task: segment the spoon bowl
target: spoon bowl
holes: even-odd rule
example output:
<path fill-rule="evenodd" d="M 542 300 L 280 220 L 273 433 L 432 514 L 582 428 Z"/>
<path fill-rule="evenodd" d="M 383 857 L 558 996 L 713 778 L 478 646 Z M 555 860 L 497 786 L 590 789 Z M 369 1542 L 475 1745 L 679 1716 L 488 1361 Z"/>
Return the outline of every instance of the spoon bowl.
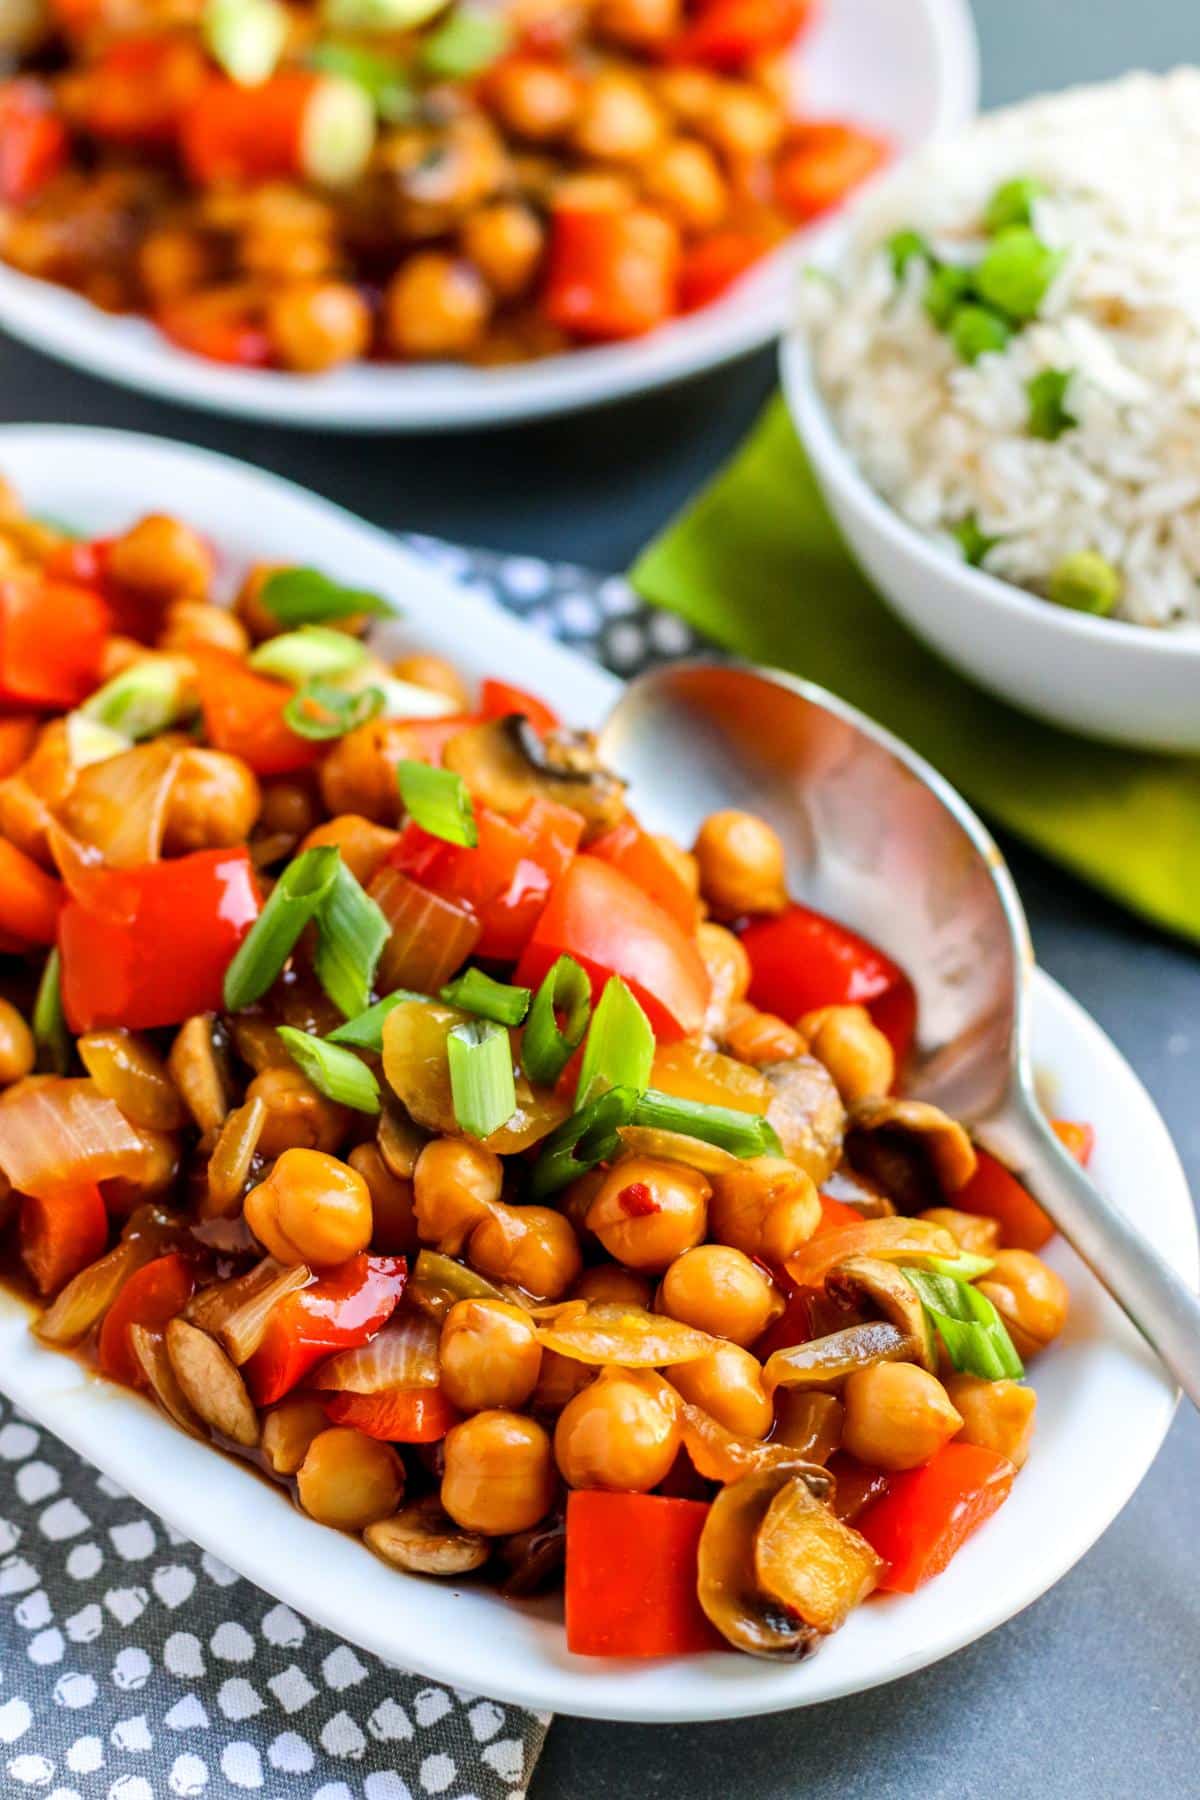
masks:
<path fill-rule="evenodd" d="M 608 718 L 600 739 L 603 754 L 631 783 L 647 815 L 688 843 L 704 816 L 719 808 L 740 807 L 763 815 L 777 829 L 787 852 L 790 890 L 808 905 L 850 923 L 902 965 L 917 991 L 918 1035 L 904 1078 L 905 1094 L 937 1105 L 969 1126 L 974 1138 L 1017 1172 L 1061 1231 L 1142 1332 L 1192 1400 L 1200 1406 L 1200 1300 L 1098 1191 L 1058 1141 L 1038 1104 L 1030 1043 L 1033 949 L 1021 903 L 998 846 L 971 808 L 927 763 L 864 715 L 813 683 L 731 662 L 670 664 L 633 682 Z"/>

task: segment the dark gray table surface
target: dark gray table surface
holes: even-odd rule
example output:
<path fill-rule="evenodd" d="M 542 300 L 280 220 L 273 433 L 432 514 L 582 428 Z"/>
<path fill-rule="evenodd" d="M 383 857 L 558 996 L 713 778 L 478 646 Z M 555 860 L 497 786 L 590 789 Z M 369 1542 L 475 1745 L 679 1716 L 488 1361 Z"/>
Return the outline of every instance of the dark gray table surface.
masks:
<path fill-rule="evenodd" d="M 1197 1729 L 1200 1712 L 1200 1419 L 1185 1410 L 1135 1500 L 1073 1574 L 1016 1620 L 947 1662 L 873 1693 L 807 1711 L 701 1728 L 637 1728 L 562 1720 L 555 1725 L 530 1800 L 642 1800 L 655 1795 L 701 1800 L 892 1797 L 902 1800 L 1027 1800 L 1200 1794 Z M 619 569 L 735 447 L 773 384 L 768 354 L 663 395 L 571 420 L 478 436 L 359 441 L 293 433 L 209 418 L 128 395 L 0 341 L 0 419 L 90 423 L 144 430 L 224 450 L 305 482 L 381 524 Z M 1200 1040 L 1200 957 L 1141 925 L 1039 859 L 1008 845 L 1043 964 L 1089 1008 L 1133 1063 L 1161 1105 L 1196 1188 L 1200 1192 L 1200 1121 L 1195 1100 Z M 987 104 L 1137 66 L 1163 68 L 1200 57 L 1200 17 L 1186 0 L 976 0 Z M 1121 1420 L 1113 1420 L 1113 1456 L 1121 1456 Z"/>

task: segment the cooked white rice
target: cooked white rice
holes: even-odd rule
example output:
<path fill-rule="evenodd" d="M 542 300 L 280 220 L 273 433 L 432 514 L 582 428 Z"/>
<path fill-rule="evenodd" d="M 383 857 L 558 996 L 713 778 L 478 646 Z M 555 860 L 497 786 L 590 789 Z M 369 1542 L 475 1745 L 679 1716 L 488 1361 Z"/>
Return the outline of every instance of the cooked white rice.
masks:
<path fill-rule="evenodd" d="M 953 142 L 928 150 L 882 190 L 860 217 L 835 287 L 814 278 L 804 283 L 803 309 L 819 383 L 841 435 L 873 486 L 906 518 L 960 556 L 950 528 L 972 514 L 995 545 L 984 558 L 987 570 L 1039 592 L 1062 557 L 1084 549 L 1098 551 L 1120 570 L 1123 591 L 1115 616 L 1143 625 L 1186 626 L 1200 622 L 1200 69 L 1185 68 L 1161 78 L 1142 74 L 1041 99 L 989 115 Z M 985 246 L 981 216 L 997 185 L 1015 176 L 1032 176 L 1048 190 L 1034 202 L 1032 225 L 1040 238 L 1067 255 L 1034 321 L 1015 333 L 1004 350 L 967 365 L 922 308 L 928 265 L 915 258 L 897 281 L 884 243 L 897 230 L 913 227 L 947 260 L 976 260 Z M 1072 370 L 1066 405 L 1078 424 L 1051 443 L 1029 435 L 1026 383 L 1042 369 Z"/>

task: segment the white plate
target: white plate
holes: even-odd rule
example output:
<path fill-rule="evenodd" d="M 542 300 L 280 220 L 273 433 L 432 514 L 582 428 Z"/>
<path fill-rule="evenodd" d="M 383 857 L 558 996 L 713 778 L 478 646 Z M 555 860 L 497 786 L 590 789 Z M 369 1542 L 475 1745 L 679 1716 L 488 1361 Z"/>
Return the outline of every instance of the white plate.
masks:
<path fill-rule="evenodd" d="M 280 1491 L 169 1425 L 150 1404 L 35 1343 L 19 1302 L 0 1298 L 0 1386 L 14 1401 L 177 1528 L 275 1596 L 385 1660 L 467 1689 L 545 1710 L 629 1720 L 704 1720 L 766 1712 L 829 1700 L 907 1674 L 970 1642 L 1037 1598 L 1083 1554 L 1131 1496 L 1165 1436 L 1176 1403 L 1173 1389 L 1132 1328 L 1068 1251 L 1058 1244 L 1050 1257 L 1072 1285 L 1073 1311 L 1067 1333 L 1034 1367 L 1040 1418 L 1035 1450 L 1008 1503 L 935 1582 L 916 1596 L 872 1601 L 810 1661 L 790 1668 L 722 1654 L 645 1665 L 572 1658 L 550 1602 L 518 1608 L 478 1588 L 450 1588 L 387 1572 L 360 1544 L 305 1519 Z M 240 558 L 304 559 L 385 593 L 405 608 L 412 640 L 448 653 L 471 675 L 497 671 L 547 694 L 574 720 L 598 723 L 620 688 L 615 679 L 431 573 L 378 530 L 280 480 L 208 453 L 117 433 L 35 427 L 0 428 L 0 465 L 33 507 L 96 530 L 116 528 L 147 509 L 177 509 Z M 1179 1160 L 1148 1095 L 1111 1043 L 1063 991 L 1039 974 L 1035 991 L 1035 1054 L 1057 1079 L 1056 1104 L 1065 1115 L 1099 1122 L 1096 1179 L 1182 1273 L 1194 1280 L 1198 1264 L 1195 1221 Z M 1111 1423 L 1122 1420 L 1118 1455 Z"/>
<path fill-rule="evenodd" d="M 771 258 L 728 299 L 637 342 L 579 351 L 511 369 L 480 370 L 444 364 L 421 366 L 358 365 L 318 378 L 225 368 L 179 351 L 143 320 L 106 315 L 78 296 L 0 266 L 0 327 L 55 357 L 135 389 L 211 411 L 323 430 L 403 431 L 484 426 L 561 413 L 661 386 L 731 360 L 771 340 L 785 324 L 796 249 L 788 247 Z M 821 0 L 819 19 L 798 53 L 798 78 L 806 107 L 813 113 L 846 117 L 882 131 L 904 152 L 959 126 L 974 112 L 978 89 L 977 48 L 966 0 Z M 795 243 L 810 243 L 821 234 L 811 232 Z"/>

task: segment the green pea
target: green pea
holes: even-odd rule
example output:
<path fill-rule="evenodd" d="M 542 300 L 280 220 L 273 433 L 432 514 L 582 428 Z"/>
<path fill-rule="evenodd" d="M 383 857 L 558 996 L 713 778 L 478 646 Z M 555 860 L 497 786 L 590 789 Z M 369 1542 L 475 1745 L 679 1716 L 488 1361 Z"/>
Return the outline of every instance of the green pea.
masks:
<path fill-rule="evenodd" d="M 1110 562 L 1096 551 L 1085 550 L 1066 555 L 1056 566 L 1049 577 L 1048 598 L 1056 604 L 1098 616 L 1106 616 L 1113 611 L 1120 597 L 1122 584 L 1119 572 Z"/>
<path fill-rule="evenodd" d="M 1054 441 L 1079 422 L 1068 410 L 1065 403 L 1066 394 L 1074 371 L 1046 368 L 1030 379 L 1026 386 L 1029 403 L 1029 431 L 1032 436 L 1049 441 Z"/>
<path fill-rule="evenodd" d="M 983 531 L 976 516 L 972 511 L 951 527 L 951 534 L 957 541 L 962 551 L 964 560 L 970 567 L 980 567 L 989 550 L 1002 541 L 999 536 L 990 536 Z"/>
<path fill-rule="evenodd" d="M 934 257 L 925 239 L 915 230 L 907 229 L 895 233 L 888 241 L 886 247 L 890 256 L 895 277 L 897 281 L 902 279 L 910 261 L 919 258 L 923 259 L 933 268 Z"/>
<path fill-rule="evenodd" d="M 1012 334 L 1011 327 L 1001 315 L 988 307 L 968 302 L 956 308 L 949 321 L 948 332 L 958 354 L 966 362 L 974 363 L 982 354 L 1004 350 Z"/>
<path fill-rule="evenodd" d="M 923 298 L 924 308 L 935 325 L 944 330 L 948 327 L 950 320 L 956 309 L 971 294 L 971 275 L 969 270 L 955 264 L 940 264 L 931 269 Z"/>
<path fill-rule="evenodd" d="M 1033 202 L 1046 191 L 1042 183 L 1031 177 L 1019 176 L 1002 183 L 992 194 L 984 213 L 984 227 L 990 236 L 1014 225 L 1031 225 Z"/>
<path fill-rule="evenodd" d="M 1063 253 L 1050 249 L 1028 226 L 1014 225 L 1005 228 L 996 235 L 975 272 L 975 285 L 980 297 L 1014 321 L 1021 322 L 1034 317 L 1063 261 Z"/>

